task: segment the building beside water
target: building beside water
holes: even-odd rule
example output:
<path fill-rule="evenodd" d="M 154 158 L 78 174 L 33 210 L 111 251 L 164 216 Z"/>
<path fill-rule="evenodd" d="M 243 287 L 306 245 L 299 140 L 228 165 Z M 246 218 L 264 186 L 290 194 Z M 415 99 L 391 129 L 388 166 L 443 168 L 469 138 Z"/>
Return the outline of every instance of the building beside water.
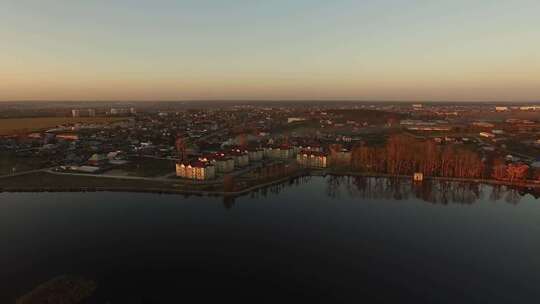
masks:
<path fill-rule="evenodd" d="M 302 152 L 298 153 L 296 159 L 298 164 L 303 167 L 312 168 L 326 168 L 328 165 L 328 156 L 327 154 L 323 152 L 309 151 L 300 151 Z"/>
<path fill-rule="evenodd" d="M 205 162 L 195 161 L 197 162 L 177 163 L 176 166 L 176 174 L 178 177 L 195 180 L 208 180 L 215 179 L 216 175 L 216 168 L 212 163 Z"/>

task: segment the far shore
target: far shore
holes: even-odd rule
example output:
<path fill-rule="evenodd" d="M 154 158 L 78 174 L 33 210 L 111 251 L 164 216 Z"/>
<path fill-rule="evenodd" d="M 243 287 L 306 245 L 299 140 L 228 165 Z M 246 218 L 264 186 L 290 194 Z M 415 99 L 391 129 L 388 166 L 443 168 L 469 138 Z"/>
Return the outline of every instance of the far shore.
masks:
<path fill-rule="evenodd" d="M 451 181 L 456 182 L 477 183 L 508 186 L 530 188 L 540 188 L 540 181 L 524 180 L 526 181 L 511 181 L 490 179 L 472 178 L 464 178 L 444 177 L 428 176 L 424 176 L 424 180 Z M 331 171 L 326 174 L 331 175 L 353 176 L 372 177 L 378 177 L 393 178 L 408 179 L 412 180 L 413 176 L 409 175 L 395 175 L 379 173 L 364 173 L 345 171 L 347 172 L 339 172 Z"/>
<path fill-rule="evenodd" d="M 112 184 L 109 178 L 99 178 L 99 180 L 109 180 L 105 183 L 93 185 L 93 183 L 88 183 L 89 180 L 98 180 L 98 178 L 91 175 L 82 177 L 78 176 L 62 176 L 62 174 L 52 174 L 37 170 L 26 173 L 20 173 L 13 177 L 5 176 L 0 179 L 0 192 L 124 192 L 193 195 L 204 196 L 212 196 L 231 197 L 240 196 L 249 193 L 258 189 L 282 183 L 303 176 L 350 176 L 412 180 L 412 176 L 406 175 L 399 175 L 364 173 L 347 171 L 325 170 L 313 170 L 298 172 L 292 175 L 277 178 L 273 180 L 267 180 L 261 183 L 242 189 L 234 191 L 223 191 L 223 189 L 216 189 L 209 186 L 213 185 L 208 183 L 209 189 L 187 189 L 176 184 L 177 180 L 164 181 L 163 179 L 154 181 L 148 179 L 140 181 L 115 177 Z M 507 186 L 512 187 L 530 189 L 540 189 L 540 181 L 525 181 L 513 182 L 501 180 L 487 179 L 477 179 L 442 177 L 424 177 L 424 181 L 440 181 L 472 183 Z M 32 184 L 33 175 L 41 175 L 35 185 L 21 186 L 26 182 L 16 183 L 5 183 L 11 179 L 19 178 Z M 70 183 L 66 185 L 63 180 L 59 180 L 57 185 L 52 185 L 50 180 L 54 180 L 59 177 L 70 178 Z M 39 183 L 45 179 L 48 183 Z"/>

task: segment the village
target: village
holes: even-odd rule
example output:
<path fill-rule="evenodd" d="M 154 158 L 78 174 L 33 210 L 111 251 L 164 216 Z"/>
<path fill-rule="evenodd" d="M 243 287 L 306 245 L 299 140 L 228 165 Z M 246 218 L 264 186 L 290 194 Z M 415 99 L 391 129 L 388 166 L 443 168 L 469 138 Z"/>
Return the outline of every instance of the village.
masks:
<path fill-rule="evenodd" d="M 86 117 L 107 116 L 116 119 L 101 123 L 67 123 L 44 129 L 5 134 L 0 136 L 0 150 L 3 156 L 0 175 L 7 177 L 37 170 L 66 175 L 168 181 L 186 185 L 202 184 L 221 185 L 228 189 L 297 174 L 306 170 L 324 170 L 333 172 L 402 175 L 422 175 L 440 177 L 533 181 L 540 179 L 540 124 L 538 107 L 479 106 L 406 104 L 393 105 L 317 106 L 280 107 L 245 105 L 222 108 L 176 110 L 123 108 L 87 109 L 82 108 L 66 110 L 66 116 L 76 120 Z"/>

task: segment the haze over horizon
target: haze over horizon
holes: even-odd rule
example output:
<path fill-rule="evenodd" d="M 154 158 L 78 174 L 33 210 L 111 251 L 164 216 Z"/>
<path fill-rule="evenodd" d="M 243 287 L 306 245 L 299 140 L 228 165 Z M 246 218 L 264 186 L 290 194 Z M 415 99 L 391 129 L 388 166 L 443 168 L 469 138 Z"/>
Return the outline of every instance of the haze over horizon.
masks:
<path fill-rule="evenodd" d="M 0 101 L 33 100 L 95 100 L 114 101 L 159 100 L 324 100 L 497 101 L 540 101 L 540 17 L 540 1 L 524 0 L 512 2 L 499 0 L 455 1 L 386 0 L 370 1 L 278 0 L 274 1 L 240 0 L 221 1 L 199 0 L 171 1 L 76 1 L 72 0 L 28 1 L 5 0 L 0 3 L 0 37 L 3 41 L 0 56 Z"/>

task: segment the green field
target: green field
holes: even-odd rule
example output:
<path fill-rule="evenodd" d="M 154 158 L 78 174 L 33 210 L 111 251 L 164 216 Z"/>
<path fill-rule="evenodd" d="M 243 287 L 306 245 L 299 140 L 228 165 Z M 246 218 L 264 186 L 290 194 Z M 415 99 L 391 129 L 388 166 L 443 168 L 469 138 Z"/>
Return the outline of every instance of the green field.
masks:
<path fill-rule="evenodd" d="M 78 118 L 64 117 L 43 117 L 41 118 L 16 118 L 0 119 L 0 135 L 9 135 L 25 133 L 53 128 L 59 125 L 70 123 L 107 123 L 121 120 L 125 120 L 125 118 L 115 117 L 82 117 Z"/>

